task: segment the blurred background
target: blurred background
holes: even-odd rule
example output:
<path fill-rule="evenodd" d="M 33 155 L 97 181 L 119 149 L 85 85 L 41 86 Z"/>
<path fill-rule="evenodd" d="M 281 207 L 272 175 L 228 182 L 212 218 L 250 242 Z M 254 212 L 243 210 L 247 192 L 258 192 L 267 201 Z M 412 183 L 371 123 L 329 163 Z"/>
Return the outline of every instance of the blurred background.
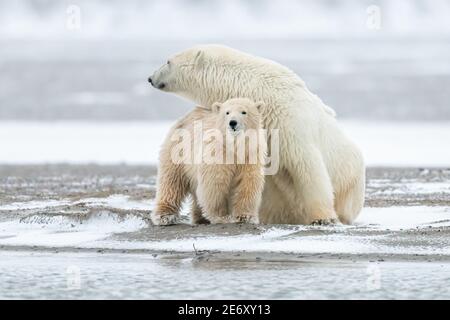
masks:
<path fill-rule="evenodd" d="M 450 2 L 446 0 L 362 0 L 227 0 L 152 0 L 72 0 L 68 1 L 44 0 L 0 0 L 0 122 L 0 132 L 4 135 L 12 131 L 24 132 L 10 123 L 39 122 L 38 128 L 50 128 L 52 123 L 64 121 L 90 123 L 172 121 L 192 108 L 193 103 L 155 90 L 147 83 L 148 76 L 174 53 L 200 43 L 222 43 L 258 55 L 279 61 L 297 72 L 306 82 L 309 88 L 336 111 L 340 120 L 405 123 L 418 122 L 425 125 L 450 121 Z M 26 157 L 26 153 L 19 153 L 11 162 Z M 10 159 L 0 155 L 0 160 Z M 58 159 L 71 161 L 70 157 Z M 407 132 L 416 132 L 414 127 Z"/>
<path fill-rule="evenodd" d="M 109 0 L 76 0 L 66 1 L 44 0 L 0 0 L 0 119 L 52 120 L 67 119 L 87 120 L 139 120 L 174 119 L 191 108 L 193 104 L 151 89 L 146 82 L 147 77 L 173 53 L 199 43 L 222 43 L 281 62 L 296 71 L 306 82 L 310 89 L 336 110 L 340 117 L 351 118 L 394 120 L 450 120 L 450 2 L 445 0 L 398 0 L 394 1 L 326 0 L 233 0 L 229 1 L 211 0 L 133 0 L 129 1 Z"/>

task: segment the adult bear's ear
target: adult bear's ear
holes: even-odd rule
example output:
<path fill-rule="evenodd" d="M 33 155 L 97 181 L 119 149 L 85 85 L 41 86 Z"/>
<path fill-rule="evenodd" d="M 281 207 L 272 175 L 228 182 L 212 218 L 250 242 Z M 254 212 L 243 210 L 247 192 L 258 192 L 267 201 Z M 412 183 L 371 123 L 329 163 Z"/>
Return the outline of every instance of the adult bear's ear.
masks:
<path fill-rule="evenodd" d="M 200 50 L 199 50 L 196 55 L 194 61 L 196 67 L 199 67 L 203 65 L 205 61 L 205 55 L 204 51 Z"/>
<path fill-rule="evenodd" d="M 255 106 L 259 112 L 262 111 L 263 107 L 264 109 L 265 103 L 261 101 L 260 101 L 256 103 Z"/>
<path fill-rule="evenodd" d="M 217 102 L 213 104 L 212 107 L 212 111 L 216 113 L 219 113 L 221 109 L 222 105 L 221 103 Z"/>

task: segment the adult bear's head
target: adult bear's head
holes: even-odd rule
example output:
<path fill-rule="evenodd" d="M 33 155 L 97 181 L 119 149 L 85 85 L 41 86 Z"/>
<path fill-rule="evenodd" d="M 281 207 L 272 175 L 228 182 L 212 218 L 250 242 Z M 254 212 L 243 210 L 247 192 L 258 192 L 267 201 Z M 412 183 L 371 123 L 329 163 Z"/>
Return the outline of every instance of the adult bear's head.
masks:
<path fill-rule="evenodd" d="M 216 101 L 224 101 L 231 98 L 244 97 L 257 100 L 264 99 L 261 95 L 264 85 L 264 68 L 275 63 L 220 45 L 200 45 L 186 50 L 173 56 L 148 79 L 152 86 L 163 91 L 177 94 L 202 105 L 209 106 Z M 271 77 L 273 78 L 273 69 Z"/>

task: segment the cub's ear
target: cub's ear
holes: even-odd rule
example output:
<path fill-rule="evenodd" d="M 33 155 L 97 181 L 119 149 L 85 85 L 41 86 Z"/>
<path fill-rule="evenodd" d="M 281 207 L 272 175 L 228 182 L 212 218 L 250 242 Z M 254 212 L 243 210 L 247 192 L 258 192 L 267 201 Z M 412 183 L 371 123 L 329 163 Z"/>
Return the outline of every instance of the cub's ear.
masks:
<path fill-rule="evenodd" d="M 199 50 L 196 55 L 194 61 L 194 62 L 196 66 L 202 66 L 204 64 L 205 60 L 205 55 L 204 51 L 200 50 Z"/>
<path fill-rule="evenodd" d="M 261 110 L 265 107 L 265 103 L 261 101 L 260 101 L 256 103 L 255 106 L 256 107 L 258 111 L 263 111 Z"/>
<path fill-rule="evenodd" d="M 222 105 L 221 103 L 217 102 L 213 104 L 212 107 L 212 111 L 216 113 L 219 113 L 221 109 Z"/>

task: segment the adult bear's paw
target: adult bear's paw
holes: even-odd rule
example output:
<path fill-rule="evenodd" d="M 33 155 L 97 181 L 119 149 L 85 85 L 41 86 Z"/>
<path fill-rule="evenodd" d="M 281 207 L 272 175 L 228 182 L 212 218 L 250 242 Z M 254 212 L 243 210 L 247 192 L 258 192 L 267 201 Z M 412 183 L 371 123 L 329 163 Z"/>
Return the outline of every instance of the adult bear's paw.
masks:
<path fill-rule="evenodd" d="M 250 215 L 237 215 L 234 219 L 236 223 L 243 223 L 258 224 L 259 222 L 258 216 Z"/>
<path fill-rule="evenodd" d="M 152 223 L 155 225 L 164 226 L 168 226 L 177 224 L 179 221 L 179 215 L 175 214 L 157 215 L 153 215 L 152 213 L 151 217 Z"/>
<path fill-rule="evenodd" d="M 314 226 L 318 226 L 335 225 L 340 224 L 339 220 L 335 218 L 330 218 L 328 219 L 319 219 L 315 220 L 310 224 Z"/>

